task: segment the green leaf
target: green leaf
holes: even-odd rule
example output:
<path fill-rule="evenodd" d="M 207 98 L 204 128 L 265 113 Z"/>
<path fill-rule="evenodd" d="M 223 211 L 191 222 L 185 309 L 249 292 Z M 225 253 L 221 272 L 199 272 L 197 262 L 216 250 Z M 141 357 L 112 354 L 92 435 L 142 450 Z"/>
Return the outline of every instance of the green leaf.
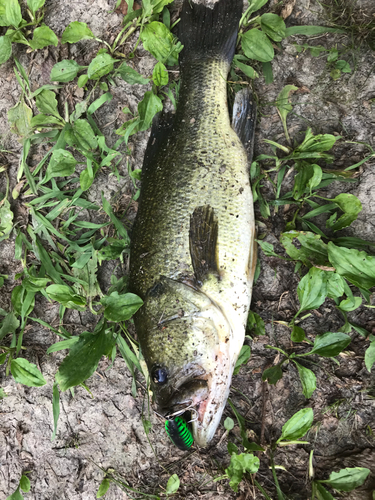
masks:
<path fill-rule="evenodd" d="M 124 240 L 120 240 L 113 238 L 106 238 L 109 245 L 102 248 L 98 251 L 99 265 L 102 261 L 109 260 L 113 260 L 119 258 L 123 252 L 127 248 L 127 244 Z"/>
<path fill-rule="evenodd" d="M 246 60 L 247 60 L 247 58 L 243 56 L 235 55 L 233 59 L 233 63 L 235 67 L 239 68 L 246 76 L 252 79 L 258 78 L 259 74 L 250 66 L 240 61 L 240 58 Z"/>
<path fill-rule="evenodd" d="M 329 260 L 338 273 L 356 286 L 366 289 L 369 289 L 375 285 L 375 256 L 369 256 L 366 252 L 348 248 L 335 246 L 332 242 L 328 242 L 328 254 Z"/>
<path fill-rule="evenodd" d="M 10 37 L 6 36 L 1 36 L 0 39 L 0 65 L 7 61 L 11 56 L 12 52 L 12 46 Z"/>
<path fill-rule="evenodd" d="M 10 208 L 10 204 L 8 200 L 5 200 L 1 206 L 0 204 L 0 241 L 4 240 L 9 238 L 9 235 L 13 227 L 13 213 Z"/>
<path fill-rule="evenodd" d="M 165 64 L 173 52 L 174 44 L 174 40 L 173 36 L 167 27 L 162 23 L 154 21 L 145 26 L 145 27 L 141 33 L 140 37 L 144 47 L 148 51 L 159 61 Z"/>
<path fill-rule="evenodd" d="M 0 26 L 7 26 L 11 25 L 17 28 L 22 21 L 22 17 L 21 10 L 18 0 L 2 0 L 0 3 Z"/>
<path fill-rule="evenodd" d="M 294 35 L 304 35 L 308 36 L 317 35 L 330 32 L 337 33 L 346 33 L 346 30 L 338 28 L 332 28 L 321 26 L 315 26 L 310 25 L 306 26 L 293 26 L 286 29 L 286 37 Z"/>
<path fill-rule="evenodd" d="M 242 365 L 247 363 L 251 356 L 251 350 L 249 346 L 245 345 L 242 346 L 242 347 L 238 358 L 233 372 L 233 375 L 237 375 L 239 372 Z"/>
<path fill-rule="evenodd" d="M 344 60 L 337 60 L 335 64 L 335 68 L 340 70 L 341 72 L 346 73 L 351 73 L 351 71 L 352 71 L 350 66 L 349 63 Z"/>
<path fill-rule="evenodd" d="M 285 440 L 291 441 L 292 440 L 296 440 L 303 437 L 308 431 L 311 427 L 314 419 L 313 410 L 310 408 L 304 408 L 299 411 L 295 414 L 286 422 L 282 428 L 282 434 L 278 441 Z"/>
<path fill-rule="evenodd" d="M 351 340 L 350 336 L 340 332 L 328 332 L 322 335 L 318 335 L 315 339 L 313 349 L 307 354 L 317 354 L 324 357 L 333 357 L 337 355 L 341 352 L 350 344 Z"/>
<path fill-rule="evenodd" d="M 180 481 L 177 475 L 178 474 L 173 474 L 169 479 L 167 483 L 166 490 L 166 495 L 171 495 L 177 492 L 178 489 L 180 485 Z"/>
<path fill-rule="evenodd" d="M 315 481 L 314 480 L 313 484 L 316 489 L 315 491 L 317 500 L 335 500 L 335 499 L 319 482 Z"/>
<path fill-rule="evenodd" d="M 351 299 L 346 299 L 341 301 L 339 305 L 337 307 L 341 310 L 347 312 L 353 311 L 358 308 L 362 304 L 362 300 L 364 300 L 360 297 L 354 297 L 354 305 Z"/>
<path fill-rule="evenodd" d="M 293 360 L 298 370 L 302 386 L 304 396 L 309 399 L 315 390 L 316 388 L 316 377 L 314 373 L 309 369 L 304 367 L 295 361 Z"/>
<path fill-rule="evenodd" d="M 365 354 L 365 365 L 368 371 L 371 372 L 371 369 L 375 362 L 375 337 L 373 337 L 373 339 L 366 351 Z"/>
<path fill-rule="evenodd" d="M 266 34 L 256 29 L 251 29 L 244 34 L 241 39 L 242 48 L 245 55 L 250 59 L 265 62 L 271 61 L 274 57 L 274 50 L 272 44 Z"/>
<path fill-rule="evenodd" d="M 55 284 L 50 286 L 46 288 L 46 292 L 50 299 L 58 302 L 67 308 L 79 310 L 85 310 L 86 302 L 85 298 L 75 293 L 73 289 L 66 285 L 59 285 Z"/>
<path fill-rule="evenodd" d="M 325 275 L 327 280 L 327 297 L 335 299 L 340 297 L 344 294 L 345 288 L 345 282 L 343 278 L 338 274 L 334 272 L 325 271 Z"/>
<path fill-rule="evenodd" d="M 249 6 L 247 11 L 246 11 L 248 16 L 251 14 L 255 12 L 265 5 L 268 1 L 269 0 L 252 0 L 249 2 Z"/>
<path fill-rule="evenodd" d="M 294 179 L 293 196 L 294 200 L 299 200 L 304 197 L 304 193 L 306 192 L 307 188 L 310 188 L 310 194 L 312 189 L 320 184 L 322 176 L 322 170 L 318 165 L 314 164 L 310 164 L 306 162 L 302 161 L 299 164 L 298 172 Z"/>
<path fill-rule="evenodd" d="M 233 429 L 234 427 L 234 420 L 229 417 L 227 417 L 224 422 L 224 426 L 227 431 L 229 431 Z"/>
<path fill-rule="evenodd" d="M 119 220 L 114 214 L 112 208 L 110 204 L 104 197 L 103 193 L 102 192 L 102 197 L 103 209 L 108 216 L 109 216 L 111 221 L 115 226 L 118 233 L 125 241 L 127 245 L 130 245 L 130 240 L 126 230 L 122 224 Z"/>
<path fill-rule="evenodd" d="M 27 360 L 23 358 L 18 358 L 11 361 L 11 371 L 12 375 L 16 382 L 17 382 L 30 387 L 39 387 L 45 385 L 46 381 L 36 365 L 31 363 Z"/>
<path fill-rule="evenodd" d="M 167 69 L 163 63 L 162 62 L 158 62 L 155 66 L 153 72 L 152 79 L 155 85 L 158 86 L 164 86 L 168 84 L 169 78 Z"/>
<path fill-rule="evenodd" d="M 260 18 L 260 23 L 262 31 L 266 33 L 270 38 L 276 42 L 280 42 L 286 36 L 285 33 L 286 27 L 284 22 L 282 18 L 275 14 L 269 13 L 265 13 Z"/>
<path fill-rule="evenodd" d="M 100 303 L 105 306 L 104 315 L 106 319 L 117 322 L 124 321 L 130 319 L 137 310 L 143 305 L 143 301 L 137 295 L 130 293 L 119 295 L 118 292 L 113 292 L 108 296 L 106 296 L 101 299 Z"/>
<path fill-rule="evenodd" d="M 57 108 L 58 105 L 54 91 L 48 90 L 44 90 L 36 96 L 36 105 L 41 113 L 49 114 L 53 115 L 58 118 L 61 118 Z"/>
<path fill-rule="evenodd" d="M 308 267 L 310 267 L 312 263 L 320 265 L 328 265 L 328 249 L 326 244 L 322 242 L 320 236 L 310 232 L 292 231 L 281 233 L 280 241 L 289 256 L 294 260 L 300 260 Z M 294 239 L 297 239 L 299 243 L 299 249 L 294 244 Z"/>
<path fill-rule="evenodd" d="M 108 53 L 103 53 L 96 56 L 91 62 L 88 68 L 87 74 L 90 79 L 96 80 L 109 73 L 113 70 L 114 62 L 116 62 Z"/>
<path fill-rule="evenodd" d="M 152 13 L 154 14 L 159 13 L 163 10 L 164 6 L 165 6 L 173 2 L 173 0 L 152 0 L 151 5 L 152 3 Z"/>
<path fill-rule="evenodd" d="M 313 267 L 309 271 L 302 279 L 298 285 L 297 292 L 300 303 L 300 308 L 299 313 L 306 310 L 316 309 L 322 305 L 327 295 L 327 285 L 323 271 L 317 268 Z"/>
<path fill-rule="evenodd" d="M 340 230 L 350 225 L 353 221 L 357 219 L 358 215 L 362 210 L 362 205 L 359 199 L 355 196 L 351 194 L 347 193 L 341 193 L 341 194 L 332 199 L 331 201 L 337 204 L 344 213 L 336 222 L 328 224 L 327 221 L 327 227 L 329 227 L 335 231 Z"/>
<path fill-rule="evenodd" d="M 110 483 L 109 479 L 105 478 L 104 478 L 101 483 L 98 490 L 96 497 L 96 498 L 100 498 L 105 495 L 108 490 L 110 486 Z"/>
<path fill-rule="evenodd" d="M 305 338 L 305 332 L 301 327 L 294 325 L 293 326 L 293 327 L 291 335 L 291 340 L 294 342 L 302 342 Z"/>
<path fill-rule="evenodd" d="M 34 50 L 43 48 L 47 46 L 52 45 L 56 47 L 58 44 L 58 39 L 54 32 L 46 25 L 42 25 L 34 30 L 32 39 L 29 43 Z"/>
<path fill-rule="evenodd" d="M 119 74 L 124 81 L 130 84 L 139 84 L 144 85 L 149 83 L 150 81 L 149 79 L 145 78 L 141 75 L 135 70 L 129 66 L 128 66 L 124 61 L 116 71 L 116 74 Z"/>
<path fill-rule="evenodd" d="M 336 490 L 341 491 L 348 492 L 362 485 L 365 481 L 370 473 L 370 469 L 359 467 L 349 468 L 342 469 L 338 472 L 332 472 L 330 475 L 328 480 L 322 480 L 318 483 L 324 483 L 330 486 Z"/>
<path fill-rule="evenodd" d="M 20 325 L 20 323 L 13 312 L 9 312 L 5 317 L 3 320 L 2 325 L 0 329 L 0 340 L 4 338 L 6 335 L 10 333 L 14 333 Z"/>
<path fill-rule="evenodd" d="M 53 151 L 46 173 L 49 179 L 52 177 L 59 177 L 72 175 L 74 173 L 77 162 L 71 153 L 65 150 L 61 149 L 57 149 Z"/>
<path fill-rule="evenodd" d="M 256 240 L 259 245 L 266 256 L 269 256 L 280 257 L 274 250 L 274 249 L 273 245 L 265 241 L 260 240 Z"/>
<path fill-rule="evenodd" d="M 267 380 L 269 384 L 275 385 L 282 377 L 283 375 L 282 370 L 280 365 L 278 363 L 278 365 L 268 368 L 263 372 L 262 376 L 262 380 L 265 381 Z"/>
<path fill-rule="evenodd" d="M 6 500 L 24 500 L 24 498 L 20 492 L 18 487 L 17 489 L 12 495 L 8 496 Z"/>
<path fill-rule="evenodd" d="M 232 455 L 229 467 L 225 471 L 228 476 L 229 476 L 230 480 L 229 484 L 233 491 L 237 492 L 239 483 L 241 482 L 243 476 L 246 472 L 251 473 L 256 473 L 259 468 L 260 462 L 258 458 L 252 454 L 242 453 L 238 455 Z"/>
<path fill-rule="evenodd" d="M 79 339 L 71 349 L 69 354 L 63 361 L 56 375 L 56 381 L 59 385 L 61 390 L 64 391 L 71 387 L 81 384 L 91 376 L 95 371 L 102 356 L 110 354 L 114 343 L 113 335 L 111 330 L 106 330 L 104 322 L 103 326 L 98 333 L 84 332 L 80 334 Z"/>
<path fill-rule="evenodd" d="M 51 71 L 50 78 L 51 81 L 63 82 L 64 83 L 72 81 L 76 77 L 78 73 L 82 68 L 76 61 L 72 60 L 64 60 L 54 65 Z"/>
<path fill-rule="evenodd" d="M 291 85 L 286 85 L 279 94 L 276 101 L 276 106 L 279 114 L 282 121 L 286 137 L 288 138 L 288 135 L 286 121 L 287 116 L 293 108 L 289 101 L 290 95 L 294 91 L 298 90 L 298 87 Z"/>
<path fill-rule="evenodd" d="M 81 40 L 86 39 L 91 39 L 95 37 L 91 30 L 88 28 L 87 24 L 82 22 L 75 21 L 70 23 L 64 31 L 62 37 L 61 42 L 62 44 L 69 43 L 75 43 Z"/>
<path fill-rule="evenodd" d="M 37 292 L 43 290 L 46 286 L 50 280 L 49 278 L 38 278 L 33 276 L 29 276 L 22 281 L 22 286 L 27 290 L 33 292 Z"/>
<path fill-rule="evenodd" d="M 31 487 L 29 478 L 25 475 L 22 475 L 20 481 L 20 488 L 25 492 L 29 492 Z"/>
<path fill-rule="evenodd" d="M 337 140 L 340 139 L 340 136 L 336 136 L 329 134 L 321 134 L 314 136 L 310 127 L 306 132 L 304 140 L 295 150 L 295 152 L 321 152 L 330 150 L 334 145 Z"/>
<path fill-rule="evenodd" d="M 23 100 L 13 107 L 9 109 L 8 114 L 8 120 L 11 125 L 11 131 L 16 134 L 22 137 L 22 138 L 26 138 L 30 132 L 31 126 L 32 110 L 27 106 Z"/>
<path fill-rule="evenodd" d="M 35 14 L 36 11 L 44 6 L 45 2 L 45 0 L 27 0 L 27 4 L 32 13 Z"/>
<path fill-rule="evenodd" d="M 98 143 L 93 130 L 88 121 L 84 119 L 76 119 L 73 124 L 73 131 L 74 135 L 78 142 L 79 146 L 83 149 L 87 151 L 93 151 L 98 148 Z"/>
<path fill-rule="evenodd" d="M 79 88 L 83 88 L 87 83 L 89 79 L 88 75 L 86 74 L 82 74 L 78 79 L 77 85 Z"/>
<path fill-rule="evenodd" d="M 249 311 L 249 315 L 248 315 L 246 328 L 252 333 L 255 335 L 265 335 L 265 325 L 263 319 L 256 313 L 252 311 Z"/>
<path fill-rule="evenodd" d="M 13 288 L 11 296 L 11 300 L 13 308 L 16 314 L 22 315 L 22 310 L 24 309 L 24 305 L 27 301 L 26 297 L 28 293 L 21 285 L 18 285 Z M 36 302 L 32 300 L 28 307 L 28 309 L 24 312 L 24 316 L 28 316 L 32 311 Z"/>
<path fill-rule="evenodd" d="M 163 109 L 163 104 L 159 97 L 155 95 L 152 91 L 149 91 L 144 94 L 143 100 L 138 104 L 138 109 L 140 120 L 138 128 L 139 131 L 147 130 L 151 126 L 154 116 Z"/>
<path fill-rule="evenodd" d="M 51 440 L 52 441 L 56 438 L 57 425 L 60 413 L 60 400 L 59 393 L 58 384 L 55 382 L 53 386 L 53 402 L 52 400 L 53 412 L 54 428 Z"/>

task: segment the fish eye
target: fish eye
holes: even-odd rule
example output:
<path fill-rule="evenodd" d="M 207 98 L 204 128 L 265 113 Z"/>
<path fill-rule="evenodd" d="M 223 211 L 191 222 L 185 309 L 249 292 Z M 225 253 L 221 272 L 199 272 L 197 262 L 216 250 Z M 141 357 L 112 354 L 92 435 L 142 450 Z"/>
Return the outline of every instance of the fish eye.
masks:
<path fill-rule="evenodd" d="M 162 385 L 166 383 L 168 379 L 168 377 L 166 369 L 158 367 L 154 369 L 152 373 L 153 382 L 159 385 Z"/>

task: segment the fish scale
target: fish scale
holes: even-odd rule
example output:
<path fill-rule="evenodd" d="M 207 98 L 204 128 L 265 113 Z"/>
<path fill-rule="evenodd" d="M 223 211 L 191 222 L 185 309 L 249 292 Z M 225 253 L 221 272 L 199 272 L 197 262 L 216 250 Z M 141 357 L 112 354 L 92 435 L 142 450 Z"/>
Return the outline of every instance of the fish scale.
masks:
<path fill-rule="evenodd" d="M 227 103 L 226 80 L 231 61 L 220 55 L 185 60 L 182 67 L 179 101 L 172 128 L 154 127 L 143 166 L 140 201 L 132 238 L 130 269 L 131 290 L 142 298 L 145 303 L 135 316 L 135 324 L 142 351 L 152 377 L 151 386 L 160 409 L 191 400 L 198 408 L 198 418 L 193 427 L 195 441 L 203 447 L 210 441 L 219 422 L 229 391 L 232 372 L 244 339 L 246 321 L 250 303 L 254 264 L 254 215 L 247 154 L 238 136 L 231 126 Z M 168 375 L 168 381 L 159 386 L 151 374 L 162 368 Z M 228 8 L 228 0 L 220 0 L 221 8 Z M 192 249 L 197 249 L 198 260 L 194 261 Z M 217 15 L 207 11 L 207 19 Z"/>

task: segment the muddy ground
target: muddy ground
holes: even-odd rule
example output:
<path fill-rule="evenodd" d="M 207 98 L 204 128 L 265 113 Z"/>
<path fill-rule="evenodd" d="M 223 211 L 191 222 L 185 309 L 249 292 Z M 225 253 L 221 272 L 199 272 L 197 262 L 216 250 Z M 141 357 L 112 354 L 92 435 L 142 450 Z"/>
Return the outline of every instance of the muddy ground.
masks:
<path fill-rule="evenodd" d="M 118 356 L 110 369 L 108 360 L 102 360 L 97 371 L 88 382 L 93 397 L 81 387 L 76 388 L 74 397 L 67 391 L 61 395 L 61 412 L 56 440 L 52 442 L 52 381 L 65 352 L 46 355 L 46 349 L 59 338 L 36 323 L 31 323 L 24 337 L 25 356 L 39 367 L 48 383 L 43 388 L 31 388 L 18 384 L 0 368 L 0 385 L 8 396 L 0 402 L 0 500 L 4 500 L 17 488 L 22 471 L 30 471 L 31 491 L 24 497 L 37 500 L 93 500 L 103 477 L 102 469 L 113 468 L 131 486 L 146 493 L 162 493 L 170 474 L 177 473 L 182 481 L 176 499 L 263 498 L 247 480 L 241 483 L 238 494 L 233 493 L 225 480 L 214 483 L 210 479 L 222 474 L 229 461 L 223 425 L 219 427 L 215 440 L 209 449 L 183 453 L 172 447 L 159 421 L 154 418 L 148 444 L 141 420 L 144 397 L 144 380 L 139 376 L 138 397 L 134 399 L 131 392 L 132 378 L 122 358 Z M 249 431 L 259 439 L 263 425 L 265 443 L 278 439 L 283 423 L 302 407 L 312 406 L 316 422 L 308 437 L 311 445 L 285 447 L 275 455 L 280 485 L 288 498 L 303 500 L 308 499 L 310 487 L 307 477 L 309 451 L 314 448 L 314 465 L 316 478 L 326 479 L 332 470 L 358 466 L 370 468 L 372 473 L 364 486 L 342 497 L 354 500 L 371 500 L 375 487 L 375 369 L 371 375 L 364 366 L 364 352 L 369 342 L 352 331 L 352 343 L 339 358 L 340 366 L 328 359 L 319 358 L 313 367 L 319 386 L 309 401 L 302 395 L 296 367 L 285 365 L 283 378 L 274 387 L 261 382 L 261 372 L 275 361 L 275 352 L 265 348 L 269 344 L 290 348 L 290 330 L 275 321 L 289 321 L 299 308 L 296 290 L 299 279 L 293 264 L 260 254 L 261 274 L 254 288 L 252 307 L 266 322 L 266 335 L 247 341 L 252 349 L 252 357 L 233 380 L 232 401 L 246 419 Z M 363 143 L 375 146 L 375 53 L 357 38 L 332 34 L 312 37 L 308 41 L 310 45 L 322 45 L 329 49 L 338 44 L 353 71 L 333 81 L 324 56 L 312 57 L 309 52 L 298 53 L 293 43 L 305 43 L 306 37 L 296 36 L 284 40 L 272 64 L 275 82 L 266 86 L 263 77 L 253 83 L 260 103 L 256 136 L 255 155 L 272 152 L 263 139 L 285 142 L 282 125 L 273 102 L 286 83 L 300 88 L 293 96 L 294 109 L 287 119 L 291 138 L 300 140 L 309 125 L 317 133 L 334 133 L 344 137 L 334 148 L 335 168 L 346 167 L 361 160 L 368 151 Z M 115 0 L 47 0 L 45 21 L 59 37 L 71 21 L 85 21 L 98 38 L 111 41 L 121 29 L 122 15 L 112 11 Z M 88 65 L 100 44 L 87 40 L 70 46 L 65 45 L 28 54 L 23 46 L 17 46 L 16 55 L 24 66 L 31 69 L 30 77 L 33 90 L 49 82 L 50 69 L 58 61 L 65 58 L 75 59 L 82 65 Z M 362 165 L 354 184 L 333 183 L 322 196 L 332 197 L 343 191 L 354 193 L 364 205 L 357 222 L 339 235 L 349 234 L 374 241 L 375 221 L 375 161 Z M 15 183 L 21 145 L 9 130 L 6 111 L 18 101 L 20 88 L 14 75 L 12 60 L 0 67 L 0 146 L 13 153 L 0 155 L 0 164 L 8 164 L 12 191 Z M 96 113 L 96 120 L 110 145 L 118 139 L 114 132 L 125 119 L 121 111 L 125 105 L 134 111 L 146 88 L 127 84 L 119 79 L 111 89 L 114 98 Z M 118 214 L 126 206 L 132 193 L 125 157 L 118 170 L 123 177 L 119 182 L 109 171 L 101 171 L 88 193 L 88 199 L 99 202 L 102 189 L 107 198 L 116 195 Z M 316 334 L 338 330 L 344 323 L 332 300 L 328 300 L 301 324 L 312 340 Z M 286 26 L 301 24 L 326 25 L 332 18 L 332 11 L 315 0 L 297 0 Z M 14 240 L 14 236 L 0 244 L 0 272 L 10 277 L 0 292 L 0 307 L 9 311 L 11 290 L 16 283 L 14 275 L 21 270 L 20 262 L 14 260 Z M 292 214 L 286 209 L 264 221 L 256 205 L 259 232 L 282 253 L 278 238 Z M 74 334 L 92 329 L 96 320 L 91 314 L 69 311 L 64 318 L 65 327 Z M 143 132 L 130 139 L 131 167 L 140 169 L 149 132 Z M 58 323 L 58 306 L 48 304 L 39 294 L 34 313 L 52 325 Z M 267 458 L 260 454 L 261 466 L 256 480 L 276 499 L 276 494 Z M 375 310 L 362 307 L 349 315 L 350 319 L 371 331 L 375 329 Z M 144 76 L 151 76 L 154 59 L 139 46 L 133 65 Z M 374 19 L 375 6 L 372 0 L 360 0 L 352 7 L 357 19 Z M 70 82 L 60 90 L 60 104 L 67 100 L 72 104 L 83 98 L 83 91 Z M 12 204 L 17 220 L 29 221 L 22 196 Z M 101 268 L 99 281 L 105 291 L 117 262 Z M 104 498 L 115 500 L 131 498 L 113 484 Z M 31 166 L 37 163 L 44 151 L 33 148 L 30 161 Z M 0 172 L 0 191 L 5 191 L 5 179 Z M 228 405 L 223 416 L 235 417 Z M 119 266 L 115 271 L 119 276 L 124 270 Z M 134 39 L 129 41 L 128 51 L 133 47 Z"/>

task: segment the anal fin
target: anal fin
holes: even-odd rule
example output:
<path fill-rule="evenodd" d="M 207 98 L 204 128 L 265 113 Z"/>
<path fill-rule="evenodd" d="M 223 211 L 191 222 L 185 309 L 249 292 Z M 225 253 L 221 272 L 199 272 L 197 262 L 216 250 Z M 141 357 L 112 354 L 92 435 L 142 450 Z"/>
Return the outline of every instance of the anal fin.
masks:
<path fill-rule="evenodd" d="M 237 134 L 243 144 L 248 155 L 249 161 L 250 163 L 252 160 L 255 133 L 256 119 L 256 104 L 249 89 L 243 89 L 236 94 L 233 108 L 232 127 Z"/>
<path fill-rule="evenodd" d="M 207 276 L 211 274 L 219 276 L 219 272 L 217 258 L 218 221 L 213 209 L 210 205 L 202 206 L 196 208 L 190 218 L 189 244 L 191 257 L 195 275 L 198 284 L 202 284 Z"/>

